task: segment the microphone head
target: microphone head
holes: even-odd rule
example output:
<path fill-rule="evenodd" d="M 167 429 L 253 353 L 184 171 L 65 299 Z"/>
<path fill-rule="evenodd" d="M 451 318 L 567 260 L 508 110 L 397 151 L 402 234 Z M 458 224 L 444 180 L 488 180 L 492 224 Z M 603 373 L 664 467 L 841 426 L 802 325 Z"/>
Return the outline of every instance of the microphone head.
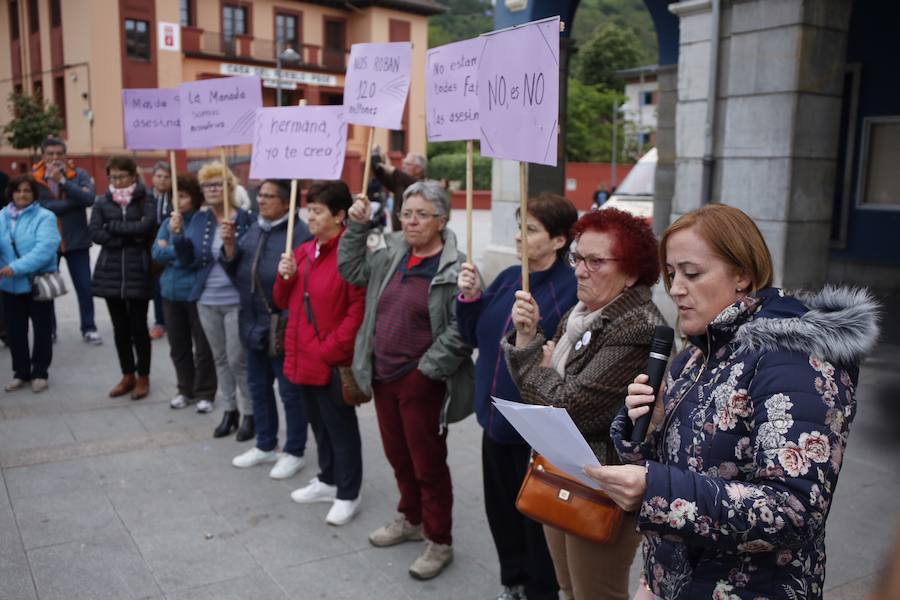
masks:
<path fill-rule="evenodd" d="M 655 353 L 667 356 L 671 355 L 671 352 L 674 340 L 674 332 L 673 328 L 663 325 L 655 326 L 654 335 L 651 344 L 651 353 Z"/>

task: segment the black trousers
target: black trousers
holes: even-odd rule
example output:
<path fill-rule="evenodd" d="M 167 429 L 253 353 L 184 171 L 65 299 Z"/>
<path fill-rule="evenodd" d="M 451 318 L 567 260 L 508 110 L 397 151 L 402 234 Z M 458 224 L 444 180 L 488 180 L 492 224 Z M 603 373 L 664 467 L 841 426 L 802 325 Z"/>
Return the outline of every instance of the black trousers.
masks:
<path fill-rule="evenodd" d="M 35 301 L 31 293 L 17 294 L 3 292 L 3 309 L 13 370 L 15 378 L 25 381 L 48 378 L 48 371 L 52 358 L 52 343 L 51 326 L 52 302 Z M 33 348 L 29 348 L 29 319 L 33 326 Z"/>
<path fill-rule="evenodd" d="M 151 343 L 147 326 L 147 314 L 149 299 L 130 299 L 106 298 L 108 308 L 113 326 L 115 344 L 122 373 L 127 375 L 136 373 L 140 376 L 148 376 L 150 372 L 151 360 Z M 135 362 L 135 353 L 138 358 Z"/>
<path fill-rule="evenodd" d="M 360 432 L 355 407 L 343 404 L 339 376 L 334 368 L 329 384 L 322 386 L 299 385 L 300 397 L 304 400 L 308 420 L 316 439 L 319 470 L 318 479 L 324 483 L 337 486 L 337 499 L 352 500 L 358 497 L 362 480 L 362 456 Z"/>
<path fill-rule="evenodd" d="M 483 483 L 486 514 L 500 562 L 501 582 L 504 586 L 525 586 L 525 593 L 529 600 L 557 600 L 559 589 L 552 560 L 545 539 L 542 525 L 523 515 L 515 508 L 515 501 L 528 467 L 530 456 L 530 447 L 523 444 L 501 444 L 492 440 L 484 432 L 482 444 Z"/>
<path fill-rule="evenodd" d="M 170 347 L 170 355 L 176 374 L 178 393 L 188 398 L 199 400 L 203 399 L 214 401 L 217 389 L 217 379 L 212 352 L 200 322 L 196 302 L 178 301 L 162 299 L 164 321 L 167 325 L 166 332 Z"/>

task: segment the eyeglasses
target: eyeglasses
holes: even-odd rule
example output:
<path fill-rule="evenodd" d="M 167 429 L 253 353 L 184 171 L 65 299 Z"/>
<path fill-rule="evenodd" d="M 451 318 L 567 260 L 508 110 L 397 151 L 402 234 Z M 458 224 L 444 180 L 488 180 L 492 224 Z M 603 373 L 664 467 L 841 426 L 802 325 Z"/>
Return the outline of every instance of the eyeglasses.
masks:
<path fill-rule="evenodd" d="M 202 189 L 221 189 L 223 186 L 223 182 L 218 182 L 213 181 L 209 182 L 206 182 L 200 185 Z"/>
<path fill-rule="evenodd" d="M 575 252 L 570 252 L 568 256 L 568 261 L 571 267 L 576 268 L 580 262 L 584 262 L 586 269 L 590 272 L 595 272 L 603 268 L 603 266 L 610 262 L 620 261 L 620 258 L 587 256 L 583 256 Z"/>
<path fill-rule="evenodd" d="M 260 193 L 257 195 L 258 199 L 269 200 L 280 199 L 280 196 L 278 194 Z"/>
<path fill-rule="evenodd" d="M 405 210 L 400 213 L 400 219 L 404 221 L 410 221 L 415 217 L 417 221 L 421 221 L 423 222 L 443 215 L 436 213 L 429 213 L 422 210 L 416 211 Z"/>
<path fill-rule="evenodd" d="M 129 172 L 124 174 L 111 174 L 107 176 L 110 181 L 124 181 L 128 180 L 133 177 Z"/>

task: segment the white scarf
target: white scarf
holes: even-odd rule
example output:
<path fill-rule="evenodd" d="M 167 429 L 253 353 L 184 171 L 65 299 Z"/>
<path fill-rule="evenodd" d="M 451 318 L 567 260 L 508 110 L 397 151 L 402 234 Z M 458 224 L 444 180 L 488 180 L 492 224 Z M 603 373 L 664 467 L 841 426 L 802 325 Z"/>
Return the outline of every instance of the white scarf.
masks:
<path fill-rule="evenodd" d="M 569 357 L 576 343 L 581 340 L 585 332 L 589 330 L 595 320 L 601 316 L 602 308 L 589 312 L 587 307 L 583 302 L 579 301 L 570 313 L 563 333 L 556 345 L 551 358 L 551 367 L 556 370 L 560 377 L 565 377 L 565 368 Z"/>

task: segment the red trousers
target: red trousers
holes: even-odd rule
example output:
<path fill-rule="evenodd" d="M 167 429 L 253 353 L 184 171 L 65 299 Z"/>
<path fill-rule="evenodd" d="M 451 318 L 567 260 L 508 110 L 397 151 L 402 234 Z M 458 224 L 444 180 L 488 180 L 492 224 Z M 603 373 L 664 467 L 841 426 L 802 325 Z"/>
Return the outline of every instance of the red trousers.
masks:
<path fill-rule="evenodd" d="M 453 500 L 451 478 L 447 460 L 446 430 L 439 434 L 439 421 L 446 388 L 445 383 L 428 379 L 417 368 L 396 381 L 373 384 L 376 412 L 386 457 L 393 468 L 400 494 L 398 510 L 412 524 L 422 523 L 425 537 L 430 541 L 441 544 L 451 544 L 452 506 Z"/>

